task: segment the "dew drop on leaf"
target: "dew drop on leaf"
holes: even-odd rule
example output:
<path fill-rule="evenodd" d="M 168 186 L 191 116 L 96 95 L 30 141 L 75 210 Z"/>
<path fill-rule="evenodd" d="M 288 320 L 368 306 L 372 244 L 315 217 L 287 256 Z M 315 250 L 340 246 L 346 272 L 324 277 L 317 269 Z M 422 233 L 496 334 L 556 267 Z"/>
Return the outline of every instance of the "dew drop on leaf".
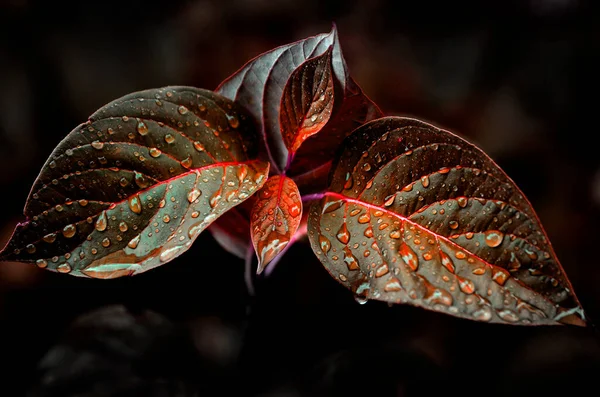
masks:
<path fill-rule="evenodd" d="M 76 228 L 75 225 L 71 224 L 69 224 L 65 226 L 62 231 L 63 236 L 67 238 L 70 238 L 74 236 L 76 232 Z"/>

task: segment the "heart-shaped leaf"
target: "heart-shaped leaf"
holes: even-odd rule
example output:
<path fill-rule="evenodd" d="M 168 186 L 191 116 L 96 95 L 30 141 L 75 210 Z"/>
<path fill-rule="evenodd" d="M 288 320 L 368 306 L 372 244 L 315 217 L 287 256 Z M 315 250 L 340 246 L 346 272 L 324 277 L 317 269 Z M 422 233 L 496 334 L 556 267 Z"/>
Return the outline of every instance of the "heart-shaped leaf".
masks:
<path fill-rule="evenodd" d="M 33 262 L 48 269 L 80 276 L 110 278 L 140 273 L 169 261 L 187 250 L 199 233 L 224 212 L 245 200 L 263 185 L 267 178 L 269 164 L 258 160 L 249 160 L 256 154 L 252 126 L 237 106 L 228 100 L 208 91 L 189 87 L 167 87 L 133 93 L 116 100 L 94 113 L 87 122 L 77 127 L 59 144 L 45 164 L 32 189 L 25 208 L 26 221 L 18 225 L 11 239 L 1 254 L 0 259 Z"/>
<path fill-rule="evenodd" d="M 259 191 L 251 215 L 251 235 L 253 244 L 259 260 L 257 273 L 260 273 L 288 244 L 298 229 L 302 216 L 302 203 L 299 191 L 293 180 L 284 176 L 277 175 L 270 178 Z"/>
<path fill-rule="evenodd" d="M 346 139 L 330 175 L 330 186 L 322 200 L 311 207 L 309 218 L 309 236 L 313 249 L 332 276 L 363 300 L 372 299 L 396 303 L 406 303 L 474 320 L 515 324 L 553 324 L 560 323 L 585 324 L 583 311 L 532 207 L 512 180 L 482 151 L 458 136 L 417 120 L 389 117 L 373 121 L 359 128 Z"/>
<path fill-rule="evenodd" d="M 281 103 L 280 116 L 280 123 L 284 141 L 289 152 L 294 153 L 306 139 L 320 131 L 329 120 L 332 112 L 334 100 L 333 80 L 331 64 L 332 46 L 330 49 L 322 55 L 308 60 L 298 67 L 292 74 L 285 87 Z"/>
<path fill-rule="evenodd" d="M 317 35 L 297 42 L 282 46 L 258 56 L 250 61 L 238 71 L 218 86 L 216 92 L 238 103 L 248 111 L 254 118 L 265 145 L 266 152 L 262 155 L 267 157 L 274 167 L 275 172 L 285 169 L 289 164 L 290 155 L 282 134 L 280 112 L 285 88 L 296 70 L 308 60 L 321 56 L 331 49 L 331 67 L 333 74 L 333 79 L 335 102 L 331 123 L 338 109 L 342 111 L 346 97 L 360 96 L 354 100 L 351 108 L 354 112 L 341 114 L 338 121 L 359 120 L 361 123 L 368 120 L 361 120 L 366 114 L 370 117 L 379 115 L 380 111 L 362 92 L 349 76 L 339 43 L 335 26 L 330 33 Z M 344 136 L 353 130 L 342 125 L 325 128 L 318 135 L 320 140 L 325 131 L 334 132 L 333 136 Z M 340 140 L 323 139 L 323 142 L 329 142 L 327 149 L 335 149 Z M 315 158 L 319 163 L 312 163 L 313 168 L 331 159 L 323 160 L 321 152 Z M 300 77 L 305 72 L 301 70 L 295 74 Z"/>

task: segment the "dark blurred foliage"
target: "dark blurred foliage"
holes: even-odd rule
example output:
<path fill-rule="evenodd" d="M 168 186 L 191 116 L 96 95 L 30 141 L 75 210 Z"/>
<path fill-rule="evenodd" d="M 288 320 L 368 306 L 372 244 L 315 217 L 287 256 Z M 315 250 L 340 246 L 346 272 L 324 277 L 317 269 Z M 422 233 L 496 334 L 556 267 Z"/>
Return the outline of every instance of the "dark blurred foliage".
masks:
<path fill-rule="evenodd" d="M 600 165 L 596 122 L 600 53 L 600 10 L 578 0 L 481 1 L 472 3 L 386 0 L 337 0 L 127 1 L 65 2 L 1 0 L 0 13 L 0 184 L 1 188 L 0 243 L 6 241 L 19 219 L 29 188 L 53 147 L 73 128 L 103 104 L 129 92 L 168 85 L 190 85 L 211 89 L 252 57 L 275 46 L 330 30 L 332 21 L 337 24 L 344 53 L 354 78 L 386 113 L 420 118 L 461 134 L 480 145 L 513 178 L 532 202 L 585 309 L 600 322 L 600 262 L 595 248 L 600 236 Z M 525 395 L 599 394 L 600 345 L 590 329 L 566 327 L 511 327 L 476 323 L 405 306 L 390 307 L 373 301 L 361 306 L 324 271 L 305 243 L 293 247 L 269 279 L 258 279 L 256 299 L 246 297 L 241 262 L 218 247 L 206 232 L 186 254 L 166 266 L 133 278 L 104 281 L 74 278 L 15 263 L 0 264 L 0 396 L 193 396 L 216 395 L 295 396 L 414 396 L 450 394 Z"/>

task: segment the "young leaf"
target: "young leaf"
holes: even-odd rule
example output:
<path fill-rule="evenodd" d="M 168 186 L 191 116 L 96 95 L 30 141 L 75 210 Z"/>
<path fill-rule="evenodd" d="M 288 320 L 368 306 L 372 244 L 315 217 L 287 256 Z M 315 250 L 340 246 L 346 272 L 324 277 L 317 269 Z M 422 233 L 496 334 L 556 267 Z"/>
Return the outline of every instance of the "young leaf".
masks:
<path fill-rule="evenodd" d="M 281 129 L 284 141 L 288 150 L 292 153 L 296 152 L 300 146 L 306 139 L 320 131 L 329 120 L 333 108 L 334 98 L 331 59 L 332 47 L 322 55 L 311 59 L 304 63 L 293 72 L 285 87 L 281 103 L 280 118 Z"/>
<path fill-rule="evenodd" d="M 189 87 L 167 87 L 133 93 L 116 100 L 94 113 L 87 122 L 77 127 L 59 144 L 45 164 L 28 197 L 24 213 L 28 220 L 18 225 L 10 241 L 0 255 L 0 259 L 33 262 L 43 268 L 79 276 L 110 278 L 140 273 L 167 262 L 186 251 L 198 234 L 223 213 L 246 199 L 263 185 L 268 175 L 268 163 L 251 159 L 255 154 L 252 137 L 252 127 L 236 106 L 228 100 L 208 91 Z"/>
<path fill-rule="evenodd" d="M 480 149 L 451 133 L 416 120 L 392 117 L 373 121 L 356 130 L 345 141 L 330 175 L 330 186 L 323 199 L 311 207 L 309 218 L 309 237 L 314 251 L 334 278 L 351 290 L 362 300 L 373 299 L 396 303 L 406 303 L 474 320 L 515 324 L 555 324 L 559 322 L 585 325 L 583 311 L 532 207 L 511 179 Z"/>
<path fill-rule="evenodd" d="M 248 111 L 254 118 L 265 145 L 266 151 L 265 155 L 275 167 L 276 171 L 285 169 L 288 164 L 289 152 L 282 136 L 282 129 L 279 115 L 285 88 L 293 73 L 308 60 L 323 55 L 331 48 L 331 69 L 333 76 L 336 108 L 345 112 L 352 109 L 352 113 L 340 115 L 338 121 L 356 120 L 360 123 L 364 122 L 363 115 L 374 116 L 381 113 L 372 102 L 362 94 L 362 92 L 349 76 L 346 64 L 343 58 L 335 26 L 330 33 L 317 35 L 297 42 L 282 46 L 258 56 L 250 61 L 238 71 L 219 85 L 216 92 L 238 103 Z M 352 130 L 345 129 L 345 125 L 333 126 L 327 131 L 334 132 L 334 137 L 343 137 Z M 323 158 L 327 150 L 322 150 L 316 157 L 320 162 L 312 166 L 315 167 L 330 160 Z M 345 97 L 358 96 L 350 108 L 344 108 Z M 336 146 L 339 141 L 324 138 L 324 142 L 329 142 L 328 150 Z M 334 108 L 332 118 L 328 124 L 332 123 L 337 109 Z M 325 132 L 324 128 L 319 134 L 319 141 Z M 303 72 L 299 71 L 297 75 L 301 76 Z"/>
<path fill-rule="evenodd" d="M 302 203 L 299 191 L 293 180 L 284 176 L 277 175 L 270 178 L 257 194 L 257 199 L 251 214 L 251 235 L 253 244 L 259 260 L 257 273 L 259 273 L 286 247 L 297 230 L 302 217 Z"/>

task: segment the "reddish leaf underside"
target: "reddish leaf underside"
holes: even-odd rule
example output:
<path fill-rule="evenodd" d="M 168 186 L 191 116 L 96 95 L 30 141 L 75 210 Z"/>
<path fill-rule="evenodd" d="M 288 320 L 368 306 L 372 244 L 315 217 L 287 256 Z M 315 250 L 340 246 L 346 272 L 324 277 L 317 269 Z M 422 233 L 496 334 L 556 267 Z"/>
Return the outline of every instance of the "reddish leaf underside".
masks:
<path fill-rule="evenodd" d="M 251 237 L 259 261 L 258 274 L 286 247 L 298 229 L 302 216 L 302 203 L 299 191 L 293 180 L 284 176 L 277 175 L 270 178 L 259 191 L 251 215 Z"/>
<path fill-rule="evenodd" d="M 339 43 L 335 26 L 330 33 L 317 35 L 297 42 L 282 46 L 262 54 L 250 61 L 237 72 L 220 84 L 216 92 L 238 103 L 252 115 L 265 143 L 266 153 L 262 153 L 275 167 L 275 171 L 285 169 L 288 162 L 289 152 L 282 136 L 282 128 L 280 124 L 280 110 L 285 88 L 293 73 L 308 60 L 323 55 L 331 48 L 331 66 L 334 87 L 336 94 L 332 118 L 328 124 L 329 126 L 335 118 L 340 125 L 322 129 L 318 136 L 320 140 L 326 130 L 334 137 L 342 138 L 363 122 L 381 113 L 378 108 L 367 98 L 349 76 Z M 341 139 L 332 139 L 323 137 L 322 147 L 310 167 L 304 166 L 302 172 L 323 164 L 331 159 L 326 156 L 334 152 Z M 337 107 L 341 111 L 346 97 L 360 96 L 360 100 L 354 99 L 351 112 L 336 118 Z M 366 120 L 362 117 L 366 115 L 372 117 Z M 360 122 L 350 124 L 354 119 Z"/>
<path fill-rule="evenodd" d="M 283 92 L 280 110 L 280 123 L 282 136 L 288 150 L 293 154 L 307 138 L 319 132 L 330 119 L 334 101 L 334 89 L 331 62 L 332 46 L 324 54 L 308 60 L 298 67 L 291 75 Z"/>
<path fill-rule="evenodd" d="M 373 299 L 396 303 L 406 303 L 473 320 L 514 324 L 549 324 L 566 323 L 585 325 L 583 311 L 532 207 L 517 187 L 495 163 L 478 148 L 453 134 L 416 120 L 388 116 L 369 123 L 358 129 L 344 141 L 343 150 L 333 165 L 328 192 L 322 200 L 311 207 L 309 218 L 309 237 L 314 251 L 332 276 L 363 300 Z"/>
<path fill-rule="evenodd" d="M 113 101 L 92 115 L 88 121 L 74 129 L 56 148 L 44 166 L 33 187 L 25 207 L 26 221 L 18 225 L 11 239 L 1 254 L 0 259 L 37 263 L 38 267 L 79 276 L 110 278 L 140 273 L 167 262 L 186 251 L 200 232 L 224 212 L 245 200 L 263 185 L 268 175 L 268 163 L 251 159 L 255 154 L 252 127 L 238 107 L 228 100 L 208 91 L 189 87 L 168 87 L 134 93 Z"/>

